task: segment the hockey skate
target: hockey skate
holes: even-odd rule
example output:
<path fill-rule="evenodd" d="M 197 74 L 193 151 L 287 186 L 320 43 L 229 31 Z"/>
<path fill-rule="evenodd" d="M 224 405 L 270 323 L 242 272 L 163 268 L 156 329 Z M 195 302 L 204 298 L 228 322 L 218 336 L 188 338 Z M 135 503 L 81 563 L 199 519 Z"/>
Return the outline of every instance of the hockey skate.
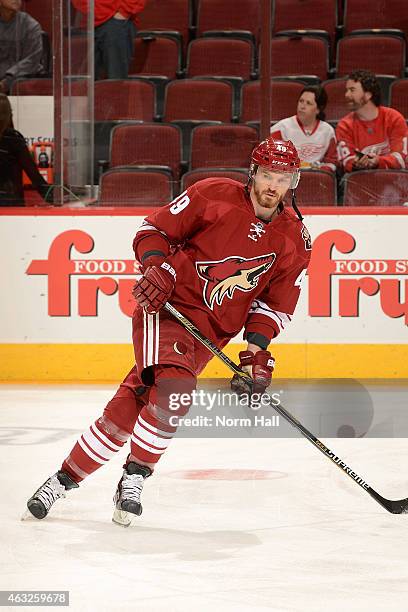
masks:
<path fill-rule="evenodd" d="M 78 488 L 79 485 L 71 479 L 69 475 L 62 471 L 58 471 L 44 482 L 28 501 L 27 506 L 29 513 L 27 512 L 23 515 L 23 519 L 31 515 L 38 519 L 42 519 L 46 517 L 53 504 L 60 498 L 65 498 L 67 491 L 73 488 Z"/>
<path fill-rule="evenodd" d="M 142 514 L 141 494 L 143 487 L 145 478 L 149 477 L 152 472 L 149 467 L 137 464 L 133 461 L 124 466 L 123 476 L 119 482 L 113 499 L 115 506 L 114 515 L 113 513 L 112 521 L 117 524 L 126 527 L 130 526 L 133 518 Z"/>

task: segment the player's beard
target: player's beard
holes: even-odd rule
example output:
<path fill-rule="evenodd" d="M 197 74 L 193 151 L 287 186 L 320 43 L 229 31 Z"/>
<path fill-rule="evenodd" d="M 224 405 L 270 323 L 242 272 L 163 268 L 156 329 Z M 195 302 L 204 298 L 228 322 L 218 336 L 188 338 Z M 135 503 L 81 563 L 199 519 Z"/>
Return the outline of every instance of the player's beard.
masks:
<path fill-rule="evenodd" d="M 277 192 L 270 192 L 266 189 L 261 190 L 257 188 L 256 183 L 254 186 L 254 192 L 257 203 L 260 207 L 272 210 L 276 209 L 282 198 Z"/>

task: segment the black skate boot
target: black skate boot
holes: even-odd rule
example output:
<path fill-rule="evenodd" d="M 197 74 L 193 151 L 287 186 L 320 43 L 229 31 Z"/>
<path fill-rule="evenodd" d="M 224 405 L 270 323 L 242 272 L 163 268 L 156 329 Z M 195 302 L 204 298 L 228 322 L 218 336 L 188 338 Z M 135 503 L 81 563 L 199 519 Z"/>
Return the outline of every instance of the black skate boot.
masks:
<path fill-rule="evenodd" d="M 41 486 L 27 502 L 27 507 L 32 516 L 38 519 L 42 519 L 46 517 L 51 507 L 57 499 L 64 497 L 67 491 L 73 488 L 77 488 L 80 486 L 71 479 L 69 475 L 62 471 L 58 471 L 58 472 L 46 480 Z"/>
<path fill-rule="evenodd" d="M 119 482 L 113 499 L 115 508 L 112 520 L 116 523 L 123 526 L 129 526 L 133 518 L 142 514 L 142 505 L 140 499 L 145 479 L 153 473 L 149 467 L 132 462 L 124 466 L 123 476 Z"/>

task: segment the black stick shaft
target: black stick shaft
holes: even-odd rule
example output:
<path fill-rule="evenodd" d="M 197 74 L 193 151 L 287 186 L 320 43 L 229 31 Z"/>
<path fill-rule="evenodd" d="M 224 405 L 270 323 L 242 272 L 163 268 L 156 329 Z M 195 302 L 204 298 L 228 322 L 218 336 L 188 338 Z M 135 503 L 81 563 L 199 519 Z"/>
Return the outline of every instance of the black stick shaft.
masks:
<path fill-rule="evenodd" d="M 271 406 L 287 421 L 294 427 L 318 449 L 322 453 L 364 490 L 374 499 L 386 509 L 390 512 L 395 513 L 405 512 L 408 504 L 408 499 L 394 501 L 385 499 L 379 494 L 361 477 L 348 466 L 345 462 L 326 446 L 288 411 L 280 404 L 276 405 L 271 403 Z M 251 377 L 238 366 L 222 351 L 199 331 L 197 327 L 168 302 L 163 307 L 171 314 L 202 344 L 212 353 L 217 356 L 232 372 L 245 379 L 247 383 L 252 381 Z"/>

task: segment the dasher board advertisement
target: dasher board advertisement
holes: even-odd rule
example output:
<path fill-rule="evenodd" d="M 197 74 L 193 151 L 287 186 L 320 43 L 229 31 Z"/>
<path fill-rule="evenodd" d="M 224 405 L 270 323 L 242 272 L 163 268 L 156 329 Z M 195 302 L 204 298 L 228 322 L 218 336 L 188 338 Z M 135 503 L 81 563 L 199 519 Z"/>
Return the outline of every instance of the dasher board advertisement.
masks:
<path fill-rule="evenodd" d="M 0 348 L 2 359 L 1 380 L 118 380 L 132 366 L 131 319 L 134 303 L 131 291 L 138 270 L 132 250 L 133 238 L 149 210 L 109 209 L 40 209 L 1 211 L 0 247 L 3 266 L 3 287 L 7 287 L 0 301 Z M 276 375 L 282 377 L 408 377 L 408 252 L 406 246 L 408 209 L 377 210 L 375 214 L 356 208 L 339 214 L 317 213 L 313 208 L 304 221 L 312 236 L 313 244 L 312 258 L 293 320 L 271 346 L 277 362 Z M 231 342 L 227 352 L 235 358 L 244 345 L 241 334 Z M 209 376 L 223 376 L 226 370 L 213 360 L 204 373 Z"/>

